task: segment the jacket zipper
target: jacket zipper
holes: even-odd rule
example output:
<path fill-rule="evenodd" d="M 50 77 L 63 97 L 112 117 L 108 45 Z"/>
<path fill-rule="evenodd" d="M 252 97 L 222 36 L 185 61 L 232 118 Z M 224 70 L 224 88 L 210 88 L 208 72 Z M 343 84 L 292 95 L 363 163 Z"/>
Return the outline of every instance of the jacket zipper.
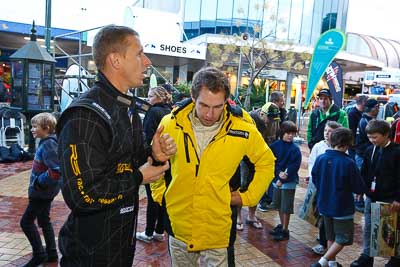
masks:
<path fill-rule="evenodd" d="M 193 149 L 194 149 L 195 153 L 198 162 L 199 163 L 195 165 L 195 176 L 197 177 L 198 175 L 200 160 L 197 154 L 197 151 L 194 145 L 193 141 L 188 133 L 184 132 L 184 142 L 186 158 L 187 163 L 190 163 L 189 146 L 189 140 L 191 144 Z"/>

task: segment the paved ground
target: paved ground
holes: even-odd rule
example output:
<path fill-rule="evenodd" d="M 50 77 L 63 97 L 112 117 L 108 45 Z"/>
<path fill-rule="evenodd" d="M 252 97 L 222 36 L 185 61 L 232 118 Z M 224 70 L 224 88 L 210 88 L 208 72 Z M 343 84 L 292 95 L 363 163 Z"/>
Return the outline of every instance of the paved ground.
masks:
<path fill-rule="evenodd" d="M 310 248 L 316 244 L 317 229 L 313 226 L 302 220 L 296 215 L 292 216 L 290 224 L 290 241 L 277 242 L 270 239 L 268 231 L 276 225 L 280 218 L 274 210 L 266 213 L 256 212 L 264 227 L 257 230 L 245 225 L 245 229 L 238 233 L 237 240 L 235 244 L 235 253 L 237 266 L 308 266 L 320 257 L 313 254 Z M 0 266 L 20 266 L 27 262 L 31 256 L 31 248 L 19 226 L 19 221 L 27 204 L 27 187 L 29 179 L 30 169 L 32 162 L 24 162 L 26 163 L 0 164 Z M 148 244 L 138 241 L 135 259 L 133 266 L 170 266 L 166 242 L 156 242 Z M 358 256 L 361 250 L 361 240 L 362 214 L 356 213 L 355 241 L 353 245 L 345 248 L 338 257 L 339 262 L 347 267 Z M 51 217 L 57 233 L 69 213 L 60 193 L 53 203 Z M 305 186 L 304 179 L 307 175 L 308 148 L 302 144 L 303 164 L 300 172 L 301 182 L 296 192 L 295 207 L 296 213 L 303 200 L 305 192 Z M 141 194 L 138 231 L 143 231 L 145 227 L 145 213 L 146 201 L 144 190 L 141 190 Z M 375 266 L 383 266 L 386 259 L 377 258 Z M 247 214 L 248 210 L 244 209 L 243 220 Z M 48 264 L 45 266 L 58 266 L 55 264 Z"/>

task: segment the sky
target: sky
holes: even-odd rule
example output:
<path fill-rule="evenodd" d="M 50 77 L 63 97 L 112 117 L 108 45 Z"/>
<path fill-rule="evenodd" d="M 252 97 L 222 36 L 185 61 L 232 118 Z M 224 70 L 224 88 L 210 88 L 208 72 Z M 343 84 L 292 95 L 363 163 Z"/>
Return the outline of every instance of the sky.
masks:
<path fill-rule="evenodd" d="M 398 24 L 400 5 L 400 0 L 349 0 L 349 5 L 347 25 L 347 31 L 359 33 L 396 40 L 400 40 L 400 28 Z M 116 23 L 115 19 L 120 16 L 117 9 L 122 6 L 126 6 L 135 2 L 134 0 L 115 0 L 111 1 L 87 0 L 52 0 L 52 26 L 56 27 L 83 30 L 92 27 L 102 26 L 109 23 Z M 45 9 L 45 0 L 12 0 L 0 8 L 0 20 L 16 21 L 26 23 L 31 23 L 34 18 L 38 25 L 44 25 Z M 90 13 L 92 15 L 90 19 L 87 18 Z M 107 6 L 103 3 L 111 3 Z"/>
<path fill-rule="evenodd" d="M 347 24 L 347 32 L 353 32 L 400 41 L 400 33 L 399 20 L 400 4 L 400 0 L 349 0 L 349 10 Z"/>

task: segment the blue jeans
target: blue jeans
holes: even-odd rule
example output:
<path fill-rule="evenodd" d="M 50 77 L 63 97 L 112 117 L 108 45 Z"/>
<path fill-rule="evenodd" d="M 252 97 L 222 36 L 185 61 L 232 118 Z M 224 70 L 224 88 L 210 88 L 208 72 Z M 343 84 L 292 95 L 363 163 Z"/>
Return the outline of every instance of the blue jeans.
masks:
<path fill-rule="evenodd" d="M 357 166 L 360 171 L 361 171 L 362 166 L 363 164 L 364 158 L 360 156 L 357 154 L 355 154 L 355 161 Z M 354 199 L 354 203 L 357 207 L 361 207 L 361 208 L 365 205 L 364 203 L 363 194 L 362 194 L 360 199 L 359 201 L 355 200 Z"/>
<path fill-rule="evenodd" d="M 364 219 L 363 236 L 363 247 L 362 254 L 368 255 L 369 257 L 370 253 L 370 246 L 371 226 L 371 200 L 367 195 L 365 199 L 364 215 Z"/>
<path fill-rule="evenodd" d="M 364 160 L 365 159 L 357 154 L 355 156 L 355 161 L 357 166 L 360 171 Z"/>
<path fill-rule="evenodd" d="M 263 194 L 259 202 L 260 205 L 266 206 L 271 203 L 273 199 L 273 195 L 274 187 L 272 183 L 271 183 L 268 188 L 266 192 Z"/>

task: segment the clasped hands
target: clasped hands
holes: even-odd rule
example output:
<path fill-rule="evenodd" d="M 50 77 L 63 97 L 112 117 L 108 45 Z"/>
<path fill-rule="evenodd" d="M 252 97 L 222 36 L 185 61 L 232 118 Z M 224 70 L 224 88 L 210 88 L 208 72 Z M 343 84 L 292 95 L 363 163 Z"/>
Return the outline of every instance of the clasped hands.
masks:
<path fill-rule="evenodd" d="M 153 137 L 152 142 L 152 157 L 148 157 L 147 162 L 139 168 L 140 172 L 142 173 L 143 179 L 142 184 L 146 184 L 151 183 L 157 180 L 170 168 L 168 160 L 176 153 L 177 149 L 176 144 L 173 138 L 167 134 L 161 134 L 164 128 L 162 125 L 157 130 Z M 164 163 L 153 167 L 153 159 L 159 162 Z"/>

